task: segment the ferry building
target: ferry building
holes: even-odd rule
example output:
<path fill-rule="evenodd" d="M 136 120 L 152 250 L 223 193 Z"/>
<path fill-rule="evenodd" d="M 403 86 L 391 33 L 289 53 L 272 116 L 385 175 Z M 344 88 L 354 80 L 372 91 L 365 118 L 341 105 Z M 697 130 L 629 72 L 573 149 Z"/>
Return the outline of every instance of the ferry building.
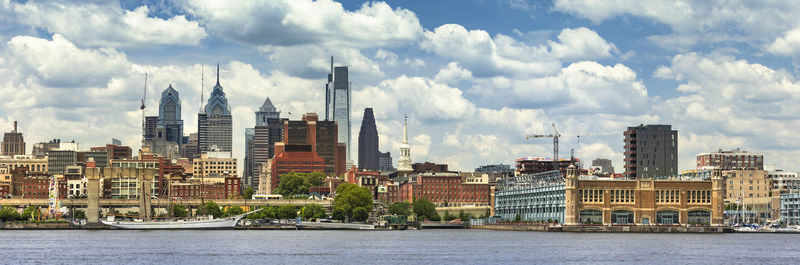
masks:
<path fill-rule="evenodd" d="M 523 220 L 553 220 L 566 225 L 679 225 L 723 225 L 723 180 L 720 171 L 709 171 L 707 175 L 679 176 L 672 178 L 627 179 L 600 178 L 593 176 L 578 176 L 576 168 L 570 166 L 565 177 L 554 171 L 518 176 L 499 180 L 496 195 L 496 213 L 506 219 L 514 219 L 518 213 Z"/>

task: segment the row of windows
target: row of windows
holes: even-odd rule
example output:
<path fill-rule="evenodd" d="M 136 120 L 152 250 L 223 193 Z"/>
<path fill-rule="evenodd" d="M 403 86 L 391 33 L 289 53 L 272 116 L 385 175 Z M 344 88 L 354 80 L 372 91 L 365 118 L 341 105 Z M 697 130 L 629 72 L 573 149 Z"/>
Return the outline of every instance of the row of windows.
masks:
<path fill-rule="evenodd" d="M 635 201 L 635 191 L 633 190 L 610 190 L 610 202 L 613 203 L 634 203 Z"/>
<path fill-rule="evenodd" d="M 579 193 L 580 191 L 581 202 L 588 203 L 602 203 L 603 201 L 603 190 L 597 189 L 593 189 L 589 190 L 580 190 Z"/>
<path fill-rule="evenodd" d="M 680 191 L 676 190 L 657 190 L 656 193 L 656 202 L 659 203 L 679 203 L 680 201 Z"/>
<path fill-rule="evenodd" d="M 690 203 L 711 203 L 711 191 L 707 191 L 689 190 L 691 191 L 687 191 L 687 202 Z"/>

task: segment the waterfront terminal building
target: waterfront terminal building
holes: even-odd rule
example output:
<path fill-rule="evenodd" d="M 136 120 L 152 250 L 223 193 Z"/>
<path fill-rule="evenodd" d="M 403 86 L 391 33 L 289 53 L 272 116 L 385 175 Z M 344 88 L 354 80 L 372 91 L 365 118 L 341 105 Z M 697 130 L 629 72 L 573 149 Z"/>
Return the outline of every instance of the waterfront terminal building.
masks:
<path fill-rule="evenodd" d="M 576 167 L 569 167 L 565 178 L 556 171 L 552 171 L 506 178 L 498 181 L 496 193 L 496 214 L 508 220 L 513 220 L 518 213 L 523 220 L 551 220 L 567 225 L 687 225 L 723 225 L 723 181 L 721 173 L 716 172 L 709 175 L 677 176 L 670 178 L 615 179 L 592 176 L 578 176 Z"/>

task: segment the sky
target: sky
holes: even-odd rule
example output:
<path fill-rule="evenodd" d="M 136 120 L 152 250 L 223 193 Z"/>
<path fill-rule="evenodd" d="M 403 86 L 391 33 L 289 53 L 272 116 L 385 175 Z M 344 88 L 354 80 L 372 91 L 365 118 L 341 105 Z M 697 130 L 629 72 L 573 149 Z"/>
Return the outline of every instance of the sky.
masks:
<path fill-rule="evenodd" d="M 524 139 L 527 134 L 550 134 L 554 122 L 562 134 L 559 157 L 568 157 L 571 150 L 588 165 L 595 158 L 611 159 L 617 172 L 623 170 L 623 130 L 641 124 L 669 124 L 679 132 L 679 170 L 694 169 L 697 153 L 737 148 L 765 155 L 765 163 L 786 170 L 797 170 L 794 159 L 800 155 L 800 82 L 798 78 L 800 50 L 800 7 L 788 1 L 625 1 L 558 0 L 550 1 L 502 0 L 417 1 L 395 0 L 370 2 L 321 0 L 225 1 L 199 0 L 153 1 L 0 1 L 0 131 L 11 131 L 15 119 L 24 135 L 29 153 L 33 143 L 57 139 L 80 142 L 80 149 L 104 145 L 114 137 L 138 151 L 142 139 L 140 106 L 147 73 L 146 116 L 157 116 L 159 94 L 171 84 L 180 93 L 185 134 L 196 132 L 202 86 L 207 97 L 215 82 L 214 65 L 220 64 L 220 81 L 231 106 L 234 122 L 234 156 L 244 161 L 244 130 L 254 126 L 254 113 L 268 96 L 285 117 L 298 120 L 303 113 L 314 112 L 324 115 L 324 89 L 331 55 L 337 65 L 349 66 L 352 85 L 351 156 L 357 162 L 357 138 L 364 107 L 374 107 L 381 152 L 391 151 L 396 164 L 402 139 L 403 115 L 408 115 L 412 161 L 446 163 L 452 170 L 469 171 L 482 164 L 512 164 L 522 156 L 552 157 L 552 139 Z"/>

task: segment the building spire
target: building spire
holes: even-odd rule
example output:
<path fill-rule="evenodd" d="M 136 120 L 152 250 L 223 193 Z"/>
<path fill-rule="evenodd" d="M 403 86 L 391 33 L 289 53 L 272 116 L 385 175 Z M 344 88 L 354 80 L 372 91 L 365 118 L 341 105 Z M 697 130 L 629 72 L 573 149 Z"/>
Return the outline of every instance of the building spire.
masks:
<path fill-rule="evenodd" d="M 408 144 L 407 131 L 407 115 L 404 115 L 404 131 L 403 144 Z"/>
<path fill-rule="evenodd" d="M 219 63 L 217 63 L 217 80 L 216 85 L 218 86 L 220 85 L 219 80 Z"/>

